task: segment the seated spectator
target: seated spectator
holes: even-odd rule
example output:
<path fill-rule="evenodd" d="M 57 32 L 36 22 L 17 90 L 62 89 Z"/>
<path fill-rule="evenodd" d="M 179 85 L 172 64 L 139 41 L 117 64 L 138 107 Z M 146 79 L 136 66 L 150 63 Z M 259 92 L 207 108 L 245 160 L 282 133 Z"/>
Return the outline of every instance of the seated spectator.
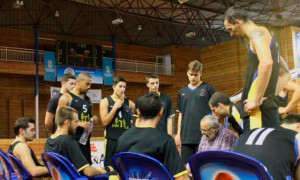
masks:
<path fill-rule="evenodd" d="M 33 140 L 35 135 L 35 122 L 33 119 L 29 118 L 22 117 L 17 120 L 14 126 L 14 132 L 16 136 L 15 140 L 13 142 L 7 151 L 17 157 L 32 176 L 39 176 L 44 175 L 49 173 L 47 168 L 39 163 L 33 151 L 26 142 Z"/>
<path fill-rule="evenodd" d="M 113 170 L 111 167 L 106 167 L 105 169 L 101 168 L 95 168 L 90 165 L 87 160 L 83 154 L 77 141 L 74 136 L 75 136 L 76 129 L 78 126 L 78 112 L 74 109 L 70 107 L 65 106 L 58 109 L 56 113 L 55 121 L 56 121 L 57 128 L 56 132 L 49 137 L 46 142 L 45 148 L 45 152 L 54 152 L 62 155 L 69 159 L 72 162 L 79 172 L 88 177 L 98 175 L 105 174 Z"/>
<path fill-rule="evenodd" d="M 272 176 L 274 180 L 293 179 L 299 179 L 300 168 L 297 168 L 299 159 L 299 152 L 300 148 L 298 143 L 300 139 L 300 115 L 290 114 L 282 121 L 282 125 L 275 128 L 264 128 L 254 129 L 248 132 L 241 135 L 235 148 L 234 151 L 245 154 L 254 158 L 258 160 L 266 166 L 269 172 Z"/>
<path fill-rule="evenodd" d="M 209 106 L 215 117 L 219 120 L 225 119 L 226 117 L 228 118 L 228 122 L 232 127 L 239 135 L 243 133 L 244 124 L 243 121 L 243 116 L 246 116 L 241 106 L 238 105 L 231 102 L 229 97 L 224 93 L 220 92 L 215 92 L 209 101 Z"/>
<path fill-rule="evenodd" d="M 198 152 L 206 151 L 211 150 L 222 150 L 233 151 L 234 145 L 237 138 L 235 134 L 230 130 L 223 127 L 222 126 L 214 116 L 208 115 L 207 114 L 200 122 L 200 124 L 202 135 L 198 149 Z"/>
<path fill-rule="evenodd" d="M 158 94 L 152 92 L 148 92 L 137 99 L 137 114 L 140 120 L 139 127 L 132 127 L 121 135 L 117 143 L 117 152 L 135 152 L 148 155 L 160 161 L 167 169 L 173 177 L 177 180 L 188 180 L 187 171 L 177 149 L 176 145 L 173 138 L 165 132 L 155 129 L 162 115 L 163 111 L 163 104 Z"/>

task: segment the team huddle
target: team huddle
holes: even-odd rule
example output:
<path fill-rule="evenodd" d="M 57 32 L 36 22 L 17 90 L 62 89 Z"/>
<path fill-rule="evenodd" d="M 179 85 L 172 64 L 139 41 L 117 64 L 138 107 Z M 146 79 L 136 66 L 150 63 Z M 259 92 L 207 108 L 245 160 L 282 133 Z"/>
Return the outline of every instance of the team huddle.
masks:
<path fill-rule="evenodd" d="M 286 114 L 299 99 L 295 96 L 288 108 L 280 109 L 276 96 L 286 86 L 290 76 L 287 66 L 280 55 L 277 43 L 266 28 L 257 25 L 249 19 L 246 11 L 240 8 L 232 7 L 226 11 L 224 21 L 225 28 L 236 38 L 243 38 L 249 42 L 247 69 L 245 82 L 240 103 L 231 102 L 229 96 L 222 92 L 218 92 L 212 84 L 202 81 L 202 65 L 197 59 L 188 63 L 187 74 L 189 83 L 178 91 L 177 105 L 178 119 L 176 133 L 173 138 L 173 132 L 175 112 L 171 97 L 159 91 L 159 75 L 151 73 L 144 77 L 149 91 L 136 99 L 135 103 L 127 98 L 125 94 L 127 82 L 123 77 L 115 77 L 112 87 L 113 93 L 101 100 L 99 107 L 100 118 L 93 114 L 91 101 L 87 94 L 92 84 L 92 77 L 86 73 L 80 73 L 77 77 L 66 73 L 61 80 L 61 92 L 50 99 L 45 118 L 45 125 L 50 135 L 46 141 L 45 152 L 54 152 L 67 157 L 82 174 L 89 177 L 100 174 L 108 174 L 113 178 L 116 174 L 113 167 L 112 160 L 113 156 L 121 152 L 135 152 L 148 155 L 160 161 L 176 180 L 189 179 L 189 170 L 188 166 L 189 158 L 195 154 L 211 150 L 218 150 L 235 151 L 253 157 L 264 164 L 274 179 L 298 179 L 298 171 L 297 164 L 299 148 L 298 143 L 300 128 L 300 115 L 290 114 L 282 119 L 281 114 Z M 27 118 L 19 118 L 16 123 L 14 129 L 16 138 L 8 150 L 20 160 L 33 176 L 48 174 L 47 168 L 39 164 L 33 152 L 26 143 L 34 138 L 34 120 Z M 90 141 L 91 133 L 85 134 L 92 130 L 95 123 L 101 123 L 104 128 L 105 141 L 104 168 L 92 168 Z M 232 130 L 225 127 L 223 122 L 228 122 Z M 83 144 L 81 138 L 87 138 Z"/>

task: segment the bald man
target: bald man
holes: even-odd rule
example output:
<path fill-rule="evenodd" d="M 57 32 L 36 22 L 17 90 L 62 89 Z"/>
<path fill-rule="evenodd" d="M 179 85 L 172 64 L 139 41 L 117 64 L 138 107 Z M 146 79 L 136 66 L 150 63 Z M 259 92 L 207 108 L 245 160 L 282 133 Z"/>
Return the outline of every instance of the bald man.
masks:
<path fill-rule="evenodd" d="M 92 116 L 92 104 L 89 97 L 86 94 L 89 90 L 91 86 L 92 82 L 92 80 L 91 76 L 86 73 L 80 73 L 77 77 L 77 82 L 75 87 L 72 91 L 65 94 L 61 97 L 58 104 L 58 108 L 66 106 L 68 106 L 72 107 L 78 111 L 78 120 L 79 118 L 78 126 L 76 130 L 75 138 L 79 141 L 79 140 L 83 133 L 85 129 L 90 129 L 91 125 L 90 120 L 92 119 L 94 123 L 97 121 L 97 116 Z M 86 158 L 91 165 L 92 163 L 91 158 L 90 141 L 90 137 L 89 135 L 87 143 L 84 145 L 79 143 L 81 149 Z"/>

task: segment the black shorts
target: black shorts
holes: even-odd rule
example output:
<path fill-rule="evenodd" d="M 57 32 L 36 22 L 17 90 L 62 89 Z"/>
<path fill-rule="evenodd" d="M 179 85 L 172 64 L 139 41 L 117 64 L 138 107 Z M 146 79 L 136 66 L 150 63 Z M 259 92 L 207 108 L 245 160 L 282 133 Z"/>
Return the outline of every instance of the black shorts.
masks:
<path fill-rule="evenodd" d="M 187 164 L 190 157 L 196 153 L 197 153 L 198 149 L 198 144 L 182 144 L 181 147 L 181 153 L 182 159 L 184 162 L 184 164 Z"/>
<path fill-rule="evenodd" d="M 250 116 L 245 117 L 244 122 L 244 132 L 257 128 L 266 127 L 274 127 L 278 125 L 279 123 L 280 116 L 277 107 L 265 108 L 260 107 L 260 108 L 250 114 Z"/>
<path fill-rule="evenodd" d="M 107 166 L 112 166 L 112 160 L 113 156 L 117 153 L 117 140 L 105 139 L 105 146 L 104 161 L 104 165 Z"/>

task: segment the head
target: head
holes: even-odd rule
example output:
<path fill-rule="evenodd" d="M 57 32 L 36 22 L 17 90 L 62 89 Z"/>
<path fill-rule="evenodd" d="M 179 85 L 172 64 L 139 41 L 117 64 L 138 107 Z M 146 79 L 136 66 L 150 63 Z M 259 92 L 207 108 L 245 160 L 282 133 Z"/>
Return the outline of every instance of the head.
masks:
<path fill-rule="evenodd" d="M 75 86 L 76 82 L 76 77 L 74 75 L 70 74 L 64 74 L 61 79 L 61 84 L 62 88 L 66 89 L 68 92 L 73 90 Z"/>
<path fill-rule="evenodd" d="M 68 130 L 68 134 L 71 135 L 75 135 L 76 129 L 78 126 L 78 111 L 73 108 L 66 106 L 62 107 L 60 107 L 57 111 L 55 117 L 55 121 L 58 127 L 58 128 L 62 128 L 62 129 L 66 128 Z"/>
<path fill-rule="evenodd" d="M 210 98 L 209 102 L 209 106 L 214 115 L 218 120 L 223 119 L 227 116 L 229 116 L 230 115 L 229 108 L 228 108 L 231 102 L 230 99 L 225 93 L 221 92 L 215 92 L 211 98 Z"/>
<path fill-rule="evenodd" d="M 204 135 L 211 141 L 212 141 L 216 138 L 216 134 L 219 128 L 219 124 L 217 119 L 213 116 L 209 115 L 204 116 L 200 122 L 200 127 L 202 135 Z"/>
<path fill-rule="evenodd" d="M 240 38 L 244 36 L 244 32 L 242 30 L 242 26 L 246 23 L 250 21 L 247 11 L 242 8 L 238 7 L 231 7 L 225 12 L 224 17 L 224 25 L 227 30 L 228 32 L 229 30 L 230 35 L 236 37 L 236 38 Z"/>
<path fill-rule="evenodd" d="M 293 130 L 299 133 L 300 133 L 300 115 L 298 114 L 290 114 L 281 122 L 281 126 L 288 129 Z"/>
<path fill-rule="evenodd" d="M 187 74 L 189 81 L 191 85 L 196 85 L 200 83 L 202 74 L 202 65 L 198 60 L 194 60 L 189 63 L 188 68 Z"/>
<path fill-rule="evenodd" d="M 157 119 L 157 123 L 158 121 L 162 115 L 163 109 L 163 103 L 158 94 L 154 92 L 149 92 L 139 97 L 136 102 L 137 110 L 137 112 L 140 118 L 143 120 Z"/>
<path fill-rule="evenodd" d="M 146 77 L 146 84 L 149 89 L 149 92 L 159 92 L 159 76 L 157 74 L 151 73 L 152 74 L 148 74 Z"/>
<path fill-rule="evenodd" d="M 24 141 L 32 141 L 34 139 L 35 133 L 35 121 L 31 118 L 30 118 L 23 117 L 16 120 L 14 127 L 14 132 L 16 136 L 22 137 L 26 140 Z"/>
<path fill-rule="evenodd" d="M 76 89 L 80 91 L 78 92 L 81 94 L 86 94 L 89 90 L 91 86 L 92 82 L 92 79 L 90 75 L 84 72 L 80 73 L 77 77 L 77 80 Z"/>
<path fill-rule="evenodd" d="M 126 89 L 126 80 L 122 77 L 119 76 L 115 77 L 113 81 L 113 85 L 112 87 L 114 91 L 114 94 L 120 97 L 124 96 Z"/>

